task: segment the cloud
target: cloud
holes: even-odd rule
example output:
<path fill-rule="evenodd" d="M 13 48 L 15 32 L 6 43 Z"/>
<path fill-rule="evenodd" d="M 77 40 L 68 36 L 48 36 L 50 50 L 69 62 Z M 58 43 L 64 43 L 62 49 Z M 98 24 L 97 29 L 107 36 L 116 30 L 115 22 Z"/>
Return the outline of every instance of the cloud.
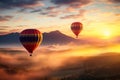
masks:
<path fill-rule="evenodd" d="M 44 4 L 40 2 L 42 0 L 0 0 L 0 9 L 9 9 L 17 7 L 22 8 L 20 7 L 25 8 L 31 8 L 43 6 Z"/>
<path fill-rule="evenodd" d="M 46 10 L 54 10 L 56 8 L 52 6 L 51 7 L 47 7 Z"/>
<path fill-rule="evenodd" d="M 39 2 L 39 3 L 29 5 L 25 5 L 22 7 L 28 8 L 32 8 L 44 6 L 44 4 Z"/>
<path fill-rule="evenodd" d="M 32 12 L 30 13 L 40 12 L 43 10 L 41 9 L 35 9 L 29 12 Z"/>
<path fill-rule="evenodd" d="M 1 75 L 3 76 L 1 77 L 0 78 L 0 79 L 5 80 L 9 80 L 9 78 L 13 79 L 14 80 L 20 79 L 25 80 L 25 78 L 23 77 L 20 78 L 20 77 L 17 76 L 20 75 L 22 72 L 25 76 L 25 73 L 29 72 L 28 67 L 29 65 L 29 69 L 33 64 L 33 62 L 28 58 L 22 57 L 18 57 L 18 55 L 11 55 L 10 53 L 8 54 L 4 54 L 7 52 L 4 52 L 4 53 L 0 51 L 0 72 L 3 72 L 1 73 L 0 74 Z M 24 62 L 27 61 L 29 62 Z"/>
<path fill-rule="evenodd" d="M 9 26 L 0 26 L 0 31 L 4 31 L 8 29 L 9 28 L 11 27 Z"/>
<path fill-rule="evenodd" d="M 44 15 L 50 17 L 55 17 L 59 15 L 60 14 L 62 13 L 58 10 L 54 11 L 48 10 L 50 11 L 44 12 L 40 12 L 41 15 Z"/>
<path fill-rule="evenodd" d="M 52 3 L 60 5 L 68 5 L 75 8 L 76 6 L 76 8 L 81 7 L 85 5 L 87 5 L 93 1 L 91 0 L 51 0 Z"/>
<path fill-rule="evenodd" d="M 0 35 L 5 34 L 7 34 L 10 27 L 11 26 L 0 26 Z"/>
<path fill-rule="evenodd" d="M 0 77 L 0 79 L 1 79 L 5 80 L 3 79 L 9 80 L 9 78 L 16 80 L 20 79 L 23 80 L 28 80 L 32 79 L 35 80 L 37 78 L 41 79 L 43 77 L 48 76 L 55 70 L 61 66 L 65 64 L 61 64 L 72 55 L 69 56 L 68 52 L 72 50 L 68 50 L 70 49 L 65 47 L 68 47 L 66 46 L 64 46 L 62 47 L 58 45 L 53 45 L 52 48 L 51 48 L 47 46 L 42 47 L 34 52 L 35 54 L 34 53 L 32 57 L 31 57 L 27 54 L 26 54 L 25 50 L 23 51 L 22 49 L 6 48 L 0 48 L 0 73 L 1 71 L 0 75 L 2 75 L 2 77 Z M 7 77 L 7 78 L 5 77 L 6 75 Z M 22 77 L 19 76 L 21 75 Z M 63 48 L 67 48 L 65 49 Z"/>
<path fill-rule="evenodd" d="M 41 12 L 41 14 L 44 13 L 48 14 L 48 12 L 49 14 L 51 10 L 51 12 L 56 10 L 57 9 L 61 7 L 59 6 L 48 6 L 50 7 L 46 7 L 39 9 L 34 9 L 31 11 L 32 13 L 37 12 Z M 47 11 L 45 12 L 42 11 Z"/>
<path fill-rule="evenodd" d="M 64 13 L 65 14 L 69 14 L 71 12 L 77 12 L 80 10 L 76 10 L 83 6 L 85 6 L 91 3 L 92 2 L 94 1 L 91 0 L 51 0 L 52 3 L 57 4 L 53 6 L 49 6 L 45 8 L 42 8 L 42 12 L 41 10 L 40 14 L 48 17 L 55 17 L 59 16 L 59 15 Z M 65 17 L 60 17 L 66 19 L 67 18 L 71 18 L 71 17 L 75 18 L 82 15 L 82 12 L 81 14 L 73 15 L 68 15 Z M 64 5 L 64 8 L 61 9 L 61 7 L 63 7 Z M 40 10 L 36 11 L 34 12 L 40 12 L 38 11 Z"/>
<path fill-rule="evenodd" d="M 87 5 L 93 1 L 91 0 L 85 0 L 87 1 L 81 0 L 74 0 L 76 1 L 70 0 L 64 0 L 66 1 L 60 0 L 54 0 L 50 1 L 53 2 L 53 3 L 58 5 L 54 6 L 51 6 L 47 7 L 41 12 L 40 13 L 41 15 L 45 15 L 49 17 L 55 17 L 59 15 L 64 13 L 66 16 L 60 18 L 64 19 L 71 18 L 75 18 L 80 17 L 84 15 L 85 10 L 79 10 L 81 11 L 77 10 L 77 9 L 83 6 Z M 75 14 L 67 15 L 70 14 L 72 12 L 78 12 L 78 14 L 77 14 L 73 15 Z M 64 8 L 60 8 L 63 6 L 64 6 Z"/>
<path fill-rule="evenodd" d="M 14 56 L 14 54 L 18 54 L 26 51 L 18 50 L 13 50 L 9 48 L 4 49 L 6 48 L 0 48 L 0 52 L 5 53 L 10 53 L 8 54 L 12 53 Z"/>
<path fill-rule="evenodd" d="M 62 12 L 58 11 L 49 11 L 51 12 L 47 15 L 50 17 L 55 17 L 57 16 Z"/>
<path fill-rule="evenodd" d="M 120 44 L 120 35 L 117 36 L 112 39 L 112 40 L 114 44 Z"/>
<path fill-rule="evenodd" d="M 61 19 L 70 19 L 81 18 L 79 17 L 84 18 L 84 16 L 86 12 L 86 10 L 80 10 L 78 14 L 68 15 L 61 17 Z"/>
<path fill-rule="evenodd" d="M 0 35 L 5 35 L 6 33 L 6 35 L 10 33 L 15 33 L 20 31 L 22 29 L 14 29 L 10 26 L 0 26 Z M 15 28 L 16 28 L 16 27 L 15 26 Z"/>
<path fill-rule="evenodd" d="M 56 4 L 67 4 L 78 3 L 78 2 L 83 3 L 89 3 L 91 1 L 89 0 L 52 0 L 50 1 Z"/>
<path fill-rule="evenodd" d="M 10 27 L 11 26 L 0 26 L 0 33 L 6 33 L 7 31 Z"/>
<path fill-rule="evenodd" d="M 0 48 L 0 75 L 2 75 L 2 77 L 0 77 L 0 79 L 6 80 L 10 80 L 8 79 L 10 78 L 14 80 L 18 80 L 19 79 L 24 80 L 28 80 L 32 79 L 35 80 L 37 78 L 41 79 L 43 77 L 50 75 L 51 71 L 52 72 L 51 70 L 55 70 L 55 68 L 61 65 L 62 65 L 62 60 L 64 59 L 59 59 L 53 62 L 53 59 L 56 59 L 51 57 L 54 56 L 54 57 L 58 55 L 47 56 L 50 54 L 45 54 L 48 53 L 48 52 L 45 53 L 43 55 L 42 51 L 40 55 L 39 50 L 38 52 L 34 52 L 38 54 L 34 55 L 31 57 L 27 54 L 25 55 L 26 52 L 22 51 L 24 50 L 19 49 L 17 50 L 13 48 Z M 42 48 L 42 50 L 46 50 L 46 48 Z M 57 53 L 55 52 L 49 52 L 50 53 Z M 21 75 L 22 77 L 19 76 Z M 5 77 L 6 76 L 8 77 Z"/>
<path fill-rule="evenodd" d="M 79 10 L 74 9 L 76 8 L 71 7 L 67 7 L 64 12 L 77 12 Z"/>
<path fill-rule="evenodd" d="M 67 15 L 59 18 L 64 19 L 68 19 L 73 18 L 74 19 L 75 18 L 84 17 L 84 16 L 86 12 L 86 10 L 77 10 L 77 11 L 73 8 L 69 7 L 68 8 L 61 10 L 57 9 L 53 7 L 48 7 L 47 9 L 46 7 L 46 12 L 40 12 L 41 15 L 44 15 L 50 17 L 55 17 L 63 13 L 65 13 Z M 74 12 L 75 11 L 79 13 L 78 14 L 74 14 L 68 15 L 69 12 Z M 67 9 L 68 11 L 65 10 Z"/>
<path fill-rule="evenodd" d="M 9 32 L 3 31 L 2 32 L 1 30 L 0 35 L 7 34 Z"/>
<path fill-rule="evenodd" d="M 120 2 L 120 0 L 100 0 L 101 2 L 109 4 L 119 4 Z M 114 5 L 116 6 L 112 6 L 115 7 L 120 5 Z"/>
<path fill-rule="evenodd" d="M 69 71 L 73 70 L 73 72 L 76 72 L 76 69 L 78 69 L 78 66 L 74 66 L 74 64 L 80 66 L 81 62 L 79 61 L 84 59 L 85 58 L 80 56 L 84 56 L 86 55 L 90 56 L 93 55 L 97 55 L 103 51 L 103 48 L 102 50 L 94 45 L 93 43 L 99 44 L 98 43 L 100 42 L 95 42 L 95 39 L 91 39 L 89 38 L 86 40 L 91 40 L 90 45 L 89 43 L 85 45 L 77 45 L 73 43 L 72 43 L 65 45 L 52 45 L 42 46 L 38 48 L 34 51 L 34 53 L 32 57 L 30 57 L 26 50 L 20 47 L 10 48 L 0 48 L 0 75 L 1 75 L 0 79 L 3 80 L 9 80 L 9 78 L 13 80 L 19 80 L 17 79 L 26 80 L 42 80 L 43 77 L 49 77 L 59 75 L 64 73 L 63 70 Z M 70 65 L 72 66 L 67 66 Z"/>
<path fill-rule="evenodd" d="M 65 14 L 69 14 L 71 12 L 78 12 L 78 10 L 75 10 L 83 6 L 90 4 L 90 3 L 94 1 L 90 0 L 51 0 L 52 3 L 57 4 L 54 6 L 49 6 L 45 8 L 43 8 L 42 12 L 39 13 L 42 15 L 44 15 L 48 17 L 56 17 L 61 14 L 64 13 Z M 72 18 L 77 18 L 78 16 L 82 16 L 82 12 L 81 14 L 73 15 L 68 15 L 64 17 L 60 17 L 63 19 Z M 63 6 L 65 7 L 61 9 L 62 6 Z"/>
<path fill-rule="evenodd" d="M 62 6 L 56 5 L 58 6 L 51 6 L 44 8 L 47 10 L 53 10 L 58 9 Z"/>
<path fill-rule="evenodd" d="M 120 3 L 120 0 L 107 0 L 108 2 L 113 3 Z"/>
<path fill-rule="evenodd" d="M 0 16 L 0 22 L 8 21 L 12 19 L 14 17 L 12 16 L 6 15 L 8 16 Z"/>

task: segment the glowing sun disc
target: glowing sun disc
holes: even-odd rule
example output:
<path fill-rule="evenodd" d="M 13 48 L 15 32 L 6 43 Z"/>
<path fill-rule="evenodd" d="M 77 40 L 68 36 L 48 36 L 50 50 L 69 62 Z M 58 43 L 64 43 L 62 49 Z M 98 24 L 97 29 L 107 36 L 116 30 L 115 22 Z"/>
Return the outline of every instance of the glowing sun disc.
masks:
<path fill-rule="evenodd" d="M 111 38 L 112 34 L 113 33 L 109 30 L 104 30 L 102 34 L 103 34 L 103 39 L 107 39 Z"/>

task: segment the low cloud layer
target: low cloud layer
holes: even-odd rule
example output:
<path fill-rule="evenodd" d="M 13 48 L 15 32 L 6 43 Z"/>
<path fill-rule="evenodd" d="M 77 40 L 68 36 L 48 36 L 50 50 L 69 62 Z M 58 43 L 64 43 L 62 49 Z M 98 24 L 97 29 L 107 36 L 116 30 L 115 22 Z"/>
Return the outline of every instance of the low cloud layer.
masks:
<path fill-rule="evenodd" d="M 11 79 L 16 80 L 20 79 L 23 80 L 39 80 L 43 79 L 43 80 L 47 77 L 48 78 L 53 76 L 58 76 L 62 75 L 62 77 L 65 70 L 66 74 L 68 73 L 72 74 L 72 73 L 77 71 L 80 70 L 81 72 L 81 67 L 80 69 L 78 68 L 82 66 L 81 63 L 82 63 L 81 61 L 85 60 L 87 57 L 92 56 L 99 55 L 100 53 L 111 52 L 109 51 L 116 52 L 114 51 L 119 52 L 119 48 L 120 46 L 116 45 L 111 46 L 109 45 L 108 47 L 108 45 L 100 47 L 96 46 L 91 46 L 90 44 L 82 45 L 77 45 L 73 43 L 70 43 L 66 45 L 54 45 L 42 46 L 38 48 L 34 51 L 34 53 L 32 57 L 30 57 L 27 51 L 22 47 L 4 48 L 0 48 L 0 75 L 1 75 L 0 79 L 3 80 L 7 80 Z M 112 49 L 116 48 L 115 49 L 115 50 Z M 70 65 L 70 67 L 67 66 Z M 102 50 L 105 49 L 107 50 Z"/>
<path fill-rule="evenodd" d="M 63 50 L 57 50 L 55 51 L 51 49 L 51 50 L 46 47 L 44 47 L 34 53 L 32 57 L 29 56 L 25 50 L 12 48 L 0 48 L 0 75 L 3 77 L 0 77 L 1 80 L 7 80 L 11 79 L 16 80 L 20 79 L 23 80 L 28 80 L 41 79 L 43 77 L 50 75 L 51 72 L 52 74 L 52 71 L 56 70 L 59 66 L 63 65 L 62 62 L 67 59 L 64 59 L 60 58 L 59 54 L 57 53 L 63 53 L 67 51 Z M 56 49 L 55 46 L 54 49 Z M 59 59 L 56 59 L 57 58 Z"/>
<path fill-rule="evenodd" d="M 0 76 L 1 74 L 0 80 L 10 80 L 8 79 L 17 80 L 43 80 L 47 79 L 48 80 L 52 77 L 56 77 L 63 76 L 70 74 L 76 73 L 79 72 L 83 72 L 82 65 L 82 61 L 86 60 L 87 58 L 90 60 L 86 61 L 89 63 L 95 63 L 92 65 L 88 65 L 91 66 L 91 67 L 89 67 L 90 70 L 94 68 L 98 67 L 99 69 L 99 65 L 95 65 L 96 62 L 95 61 L 100 59 L 100 61 L 103 61 L 99 64 L 104 64 L 103 59 L 107 59 L 105 58 L 97 58 L 89 59 L 89 58 L 81 55 L 98 55 L 97 52 L 101 52 L 100 48 L 93 48 L 89 46 L 77 46 L 74 44 L 70 44 L 62 46 L 58 45 L 44 46 L 37 49 L 34 53 L 32 57 L 30 57 L 26 50 L 22 48 L 0 48 Z M 110 53 L 111 57 L 113 57 L 113 54 L 115 53 Z M 107 58 L 109 59 L 107 60 L 111 62 L 111 58 Z M 107 57 L 107 54 L 104 54 L 104 56 L 106 55 Z M 107 67 L 109 63 L 107 62 Z M 96 67 L 92 67 L 94 66 L 96 66 Z"/>

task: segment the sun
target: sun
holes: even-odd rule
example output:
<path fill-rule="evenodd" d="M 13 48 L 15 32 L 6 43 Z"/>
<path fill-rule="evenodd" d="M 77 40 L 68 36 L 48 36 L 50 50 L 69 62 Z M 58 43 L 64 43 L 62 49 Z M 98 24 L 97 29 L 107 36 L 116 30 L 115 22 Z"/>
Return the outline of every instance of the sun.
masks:
<path fill-rule="evenodd" d="M 111 32 L 107 30 L 108 31 L 104 31 L 104 33 L 103 33 L 105 37 L 110 37 L 111 36 Z"/>
<path fill-rule="evenodd" d="M 112 31 L 108 30 L 110 29 L 105 29 L 107 30 L 102 31 L 102 35 L 103 33 L 102 38 L 105 39 L 110 39 L 112 36 Z"/>

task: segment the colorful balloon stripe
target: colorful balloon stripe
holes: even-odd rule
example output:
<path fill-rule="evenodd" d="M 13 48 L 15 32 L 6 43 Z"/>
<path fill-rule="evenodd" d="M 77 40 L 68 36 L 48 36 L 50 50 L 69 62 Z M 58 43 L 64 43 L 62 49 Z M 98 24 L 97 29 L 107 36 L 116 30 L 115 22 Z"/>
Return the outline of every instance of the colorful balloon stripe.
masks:
<path fill-rule="evenodd" d="M 30 54 L 30 56 L 31 56 L 33 52 L 38 46 L 41 42 L 42 40 L 42 33 L 36 29 L 27 29 L 23 31 L 22 31 L 19 38 L 20 40 L 20 41 L 25 48 Z"/>

